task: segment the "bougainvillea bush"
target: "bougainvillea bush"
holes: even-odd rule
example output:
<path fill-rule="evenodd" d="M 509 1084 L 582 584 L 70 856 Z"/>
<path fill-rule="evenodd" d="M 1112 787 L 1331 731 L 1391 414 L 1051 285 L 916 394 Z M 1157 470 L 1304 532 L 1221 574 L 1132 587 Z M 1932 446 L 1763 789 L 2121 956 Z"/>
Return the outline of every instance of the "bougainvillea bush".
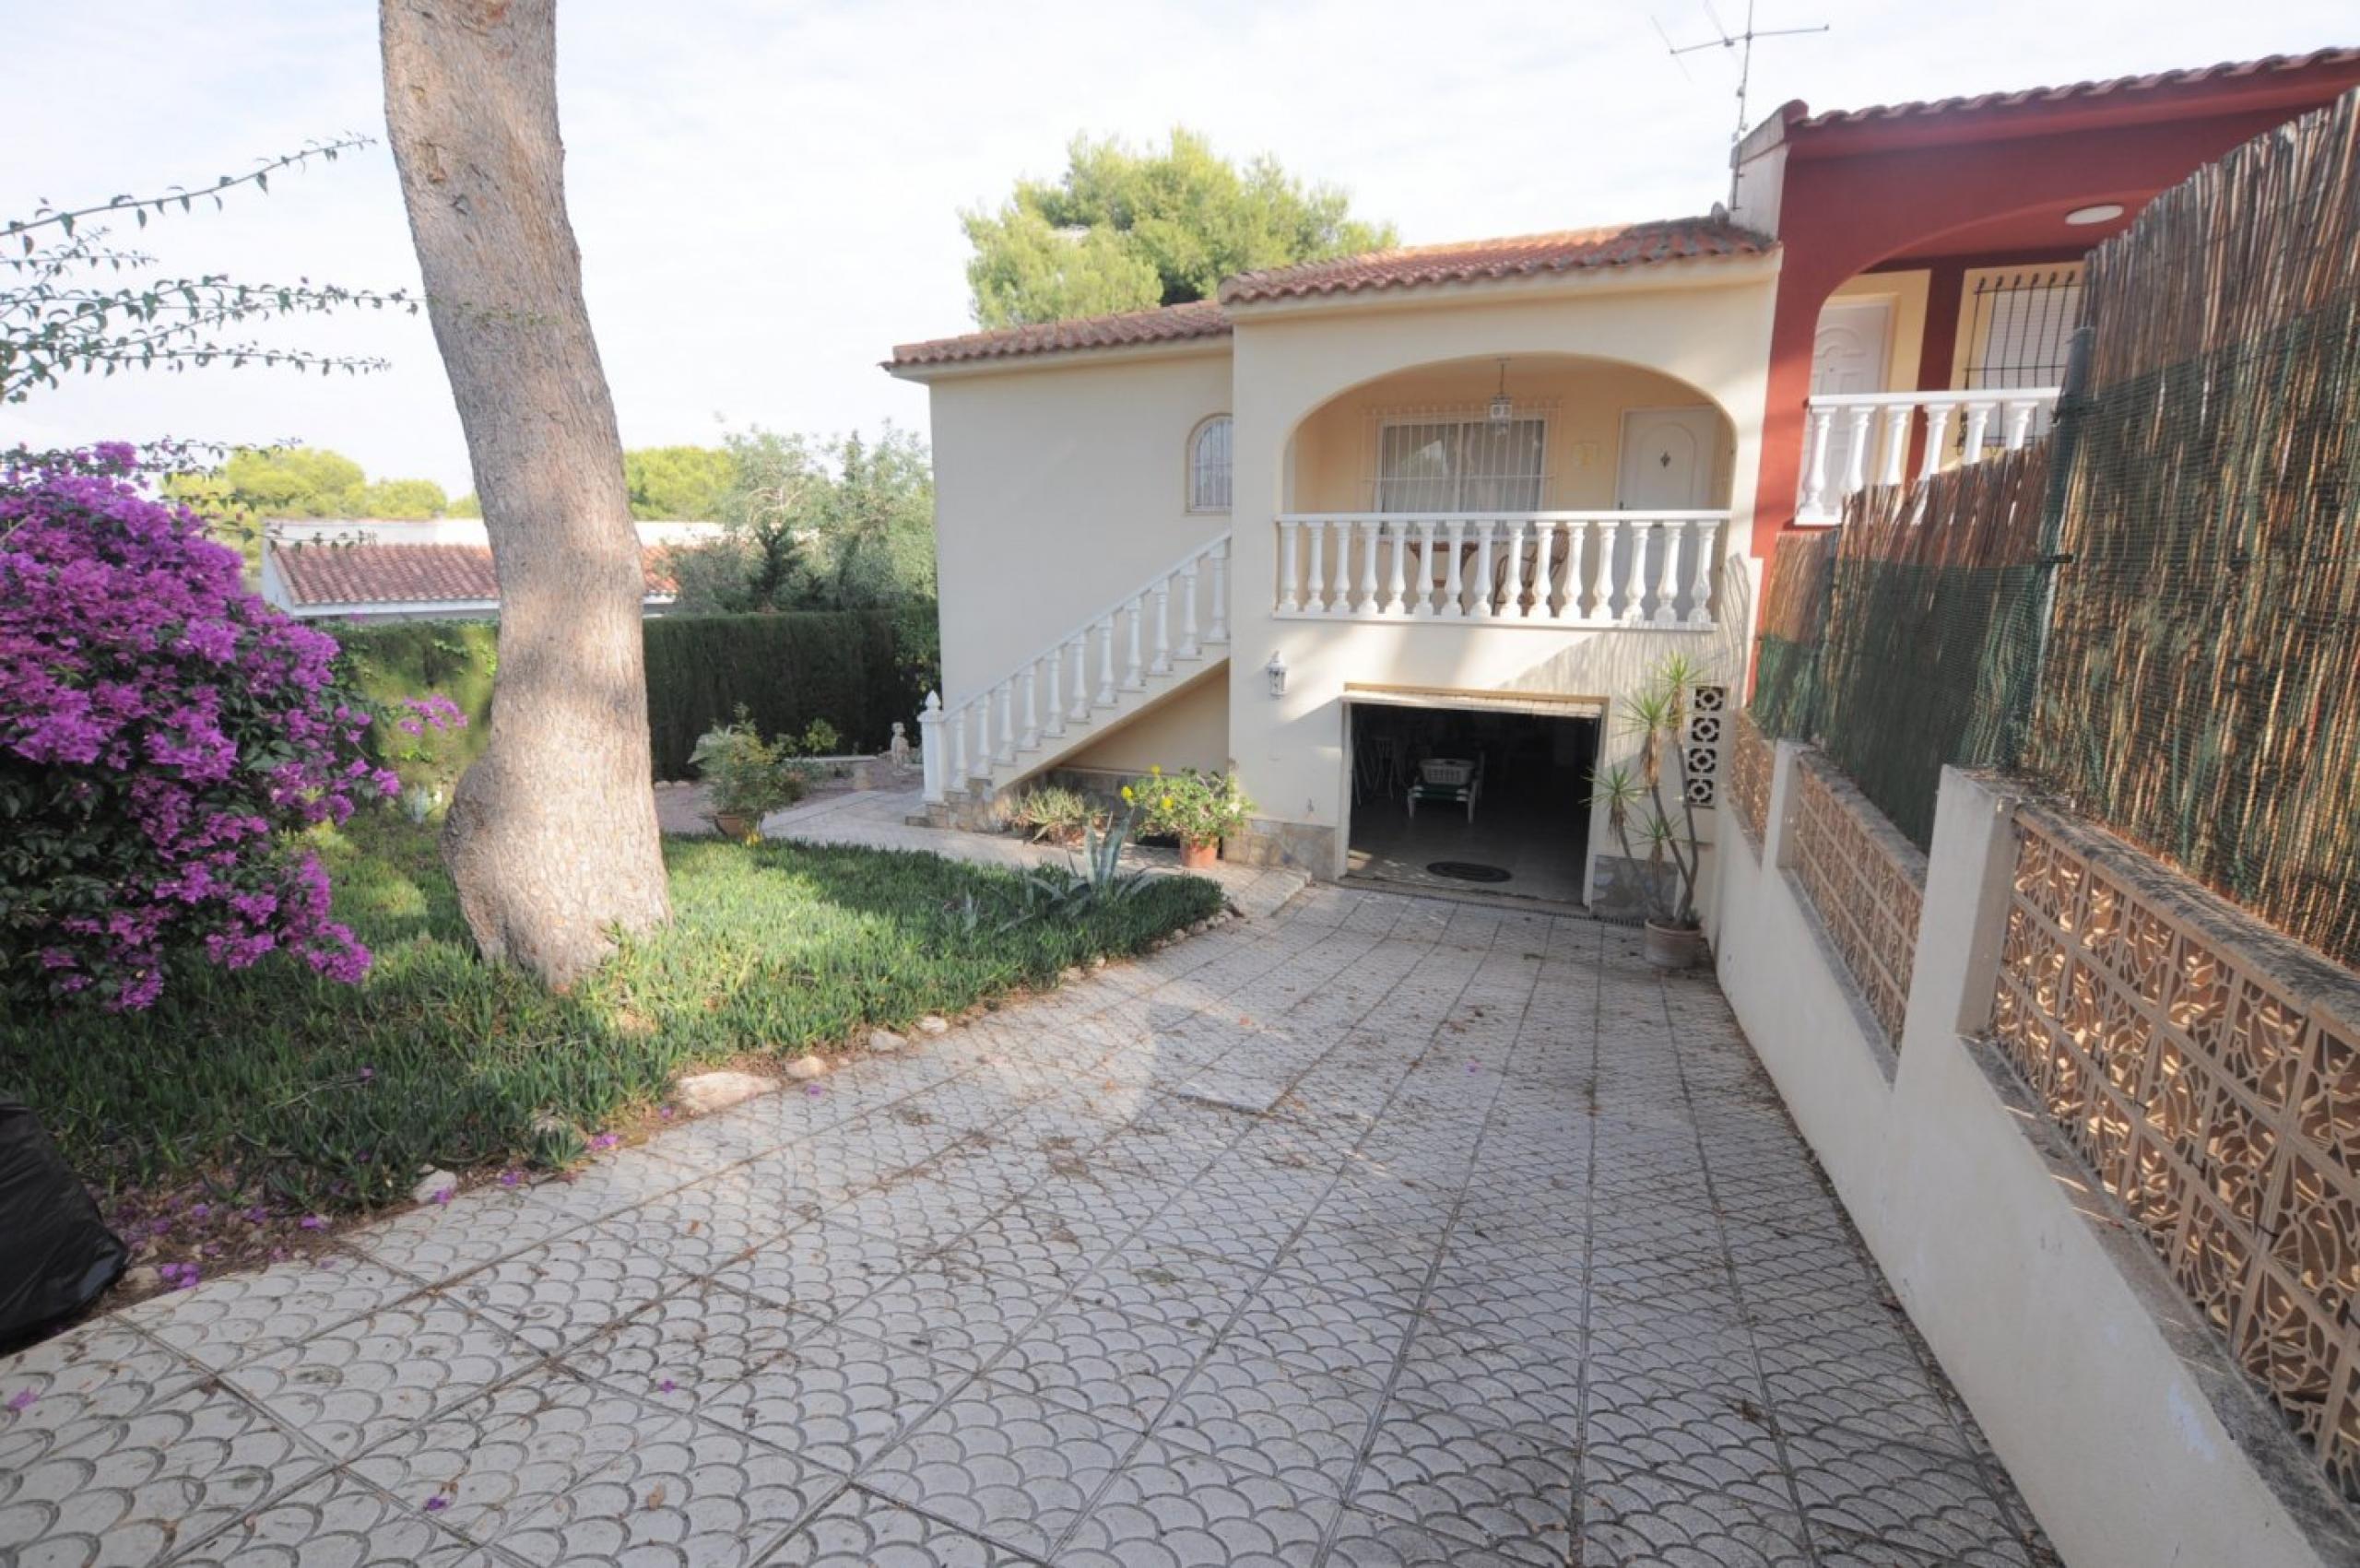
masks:
<path fill-rule="evenodd" d="M 206 538 L 202 518 L 140 491 L 133 448 L 107 446 L 61 457 L 18 456 L 0 466 L 0 1000 L 93 1001 L 114 1011 L 153 1005 L 176 964 L 205 962 L 236 970 L 286 953 L 334 980 L 359 981 L 370 957 L 348 928 L 330 918 L 328 879 L 300 831 L 322 821 L 344 822 L 360 801 L 392 792 L 397 781 L 365 758 L 360 742 L 371 717 L 333 681 L 334 640 L 292 621 L 242 587 L 240 555 Z"/>

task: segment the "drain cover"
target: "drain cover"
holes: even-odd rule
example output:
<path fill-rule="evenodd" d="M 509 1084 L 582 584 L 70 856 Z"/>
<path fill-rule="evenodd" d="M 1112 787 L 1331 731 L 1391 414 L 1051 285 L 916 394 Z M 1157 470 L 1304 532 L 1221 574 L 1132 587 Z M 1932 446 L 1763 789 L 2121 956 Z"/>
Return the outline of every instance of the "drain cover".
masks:
<path fill-rule="evenodd" d="M 1502 883 L 1512 879 L 1511 873 L 1501 867 L 1483 864 L 1446 860 L 1429 863 L 1426 868 L 1432 874 L 1447 878 L 1481 883 Z"/>

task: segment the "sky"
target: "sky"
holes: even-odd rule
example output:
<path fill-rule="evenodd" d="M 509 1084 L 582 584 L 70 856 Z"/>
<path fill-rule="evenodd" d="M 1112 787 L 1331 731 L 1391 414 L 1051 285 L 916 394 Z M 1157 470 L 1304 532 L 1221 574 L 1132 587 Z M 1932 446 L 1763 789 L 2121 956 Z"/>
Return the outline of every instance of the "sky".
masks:
<path fill-rule="evenodd" d="M 627 446 L 715 442 L 724 430 L 757 425 L 823 435 L 893 423 L 926 430 L 926 394 L 877 369 L 893 343 L 971 330 L 959 212 L 1000 201 L 1019 176 L 1054 176 L 1077 132 L 1150 141 L 1185 124 L 1238 159 L 1268 152 L 1299 175 L 1344 186 L 1360 216 L 1396 222 L 1406 243 L 1436 242 L 1703 212 L 1725 195 L 1737 65 L 1717 48 L 1673 60 L 1664 45 L 1716 36 L 1705 0 L 1462 0 L 1446 8 L 1368 0 L 1177 5 L 1086 0 L 758 4 L 751 0 L 561 0 L 558 82 L 570 204 L 590 312 Z M 0 216 L 211 181 L 312 141 L 357 131 L 377 144 L 135 236 L 164 272 L 417 289 L 417 267 L 384 131 L 374 7 L 361 0 L 11 0 L 9 141 L 0 150 Z M 2347 0 L 1998 0 L 1929 7 L 1877 0 L 1760 0 L 1760 28 L 1831 24 L 1829 32 L 1758 44 L 1751 119 L 1792 98 L 1823 109 L 2069 82 L 2359 41 Z M 344 451 L 375 477 L 431 477 L 454 494 L 472 488 L 461 430 L 424 315 L 312 316 L 256 328 L 255 338 L 391 360 L 391 370 L 354 379 L 254 369 L 80 379 L 0 410 L 0 447 L 169 436 L 231 443 L 297 440 Z M 1722 19 L 1738 26 L 1745 0 L 1718 0 Z"/>

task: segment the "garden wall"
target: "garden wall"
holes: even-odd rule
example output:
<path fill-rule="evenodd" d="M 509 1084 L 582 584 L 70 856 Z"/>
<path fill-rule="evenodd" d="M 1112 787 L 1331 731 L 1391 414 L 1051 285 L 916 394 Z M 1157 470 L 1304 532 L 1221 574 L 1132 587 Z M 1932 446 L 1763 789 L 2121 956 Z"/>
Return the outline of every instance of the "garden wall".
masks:
<path fill-rule="evenodd" d="M 2018 870 L 2020 800 L 1981 777 L 1951 768 L 1942 776 L 1898 1037 L 1890 1040 L 1796 871 L 1810 760 L 1802 746 L 1777 744 L 1760 843 L 1740 828 L 1744 804 L 1730 797 L 1715 925 L 1718 977 L 1743 1029 L 1918 1329 L 1924 1334 L 2068 1563 L 2077 1568 L 2147 1568 L 2168 1562 L 2309 1568 L 2360 1561 L 2360 1527 L 2328 1479 L 2338 1439 L 2309 1445 L 2230 1353 L 2227 1341 L 2181 1289 L 1989 1035 Z M 2261 949 L 2278 940 L 2143 855 L 2149 877 L 2167 879 Z M 2350 1258 L 2314 1245 L 2312 1282 L 2335 1294 Z M 1822 799 L 1862 819 L 1857 837 L 1894 833 L 1859 796 Z M 2329 1123 L 2360 1123 L 2360 1072 L 2349 1074 Z M 2331 978 L 2320 965 L 2301 997 L 2320 1008 Z M 2328 1380 L 2348 1372 L 2328 1353 Z"/>
<path fill-rule="evenodd" d="M 915 715 L 931 672 L 887 613 L 877 612 L 802 612 L 783 614 L 662 617 L 643 622 L 651 737 L 656 779 L 689 778 L 688 758 L 697 736 L 744 704 L 765 733 L 799 733 L 815 719 L 836 727 L 846 749 L 877 754 L 889 746 L 892 723 L 903 722 L 915 745 Z M 436 691 L 452 698 L 467 718 L 467 727 L 444 737 L 436 761 L 451 773 L 473 760 L 487 740 L 498 628 L 481 621 L 413 621 L 324 627 L 342 643 L 347 682 L 379 706 Z M 379 724 L 372 743 L 407 778 L 428 762 L 406 754 L 422 749 Z"/>

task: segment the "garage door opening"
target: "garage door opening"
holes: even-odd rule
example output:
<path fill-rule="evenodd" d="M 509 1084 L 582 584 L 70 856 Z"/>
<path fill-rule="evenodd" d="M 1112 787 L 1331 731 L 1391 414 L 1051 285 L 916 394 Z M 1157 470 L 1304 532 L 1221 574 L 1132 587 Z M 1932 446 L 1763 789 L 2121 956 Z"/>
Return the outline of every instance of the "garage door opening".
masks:
<path fill-rule="evenodd" d="M 1478 890 L 1571 903 L 1585 903 L 1588 776 L 1597 753 L 1599 725 L 1594 712 L 1566 714 L 1362 700 L 1348 701 L 1352 796 L 1347 871 L 1352 877 L 1431 890 Z"/>

